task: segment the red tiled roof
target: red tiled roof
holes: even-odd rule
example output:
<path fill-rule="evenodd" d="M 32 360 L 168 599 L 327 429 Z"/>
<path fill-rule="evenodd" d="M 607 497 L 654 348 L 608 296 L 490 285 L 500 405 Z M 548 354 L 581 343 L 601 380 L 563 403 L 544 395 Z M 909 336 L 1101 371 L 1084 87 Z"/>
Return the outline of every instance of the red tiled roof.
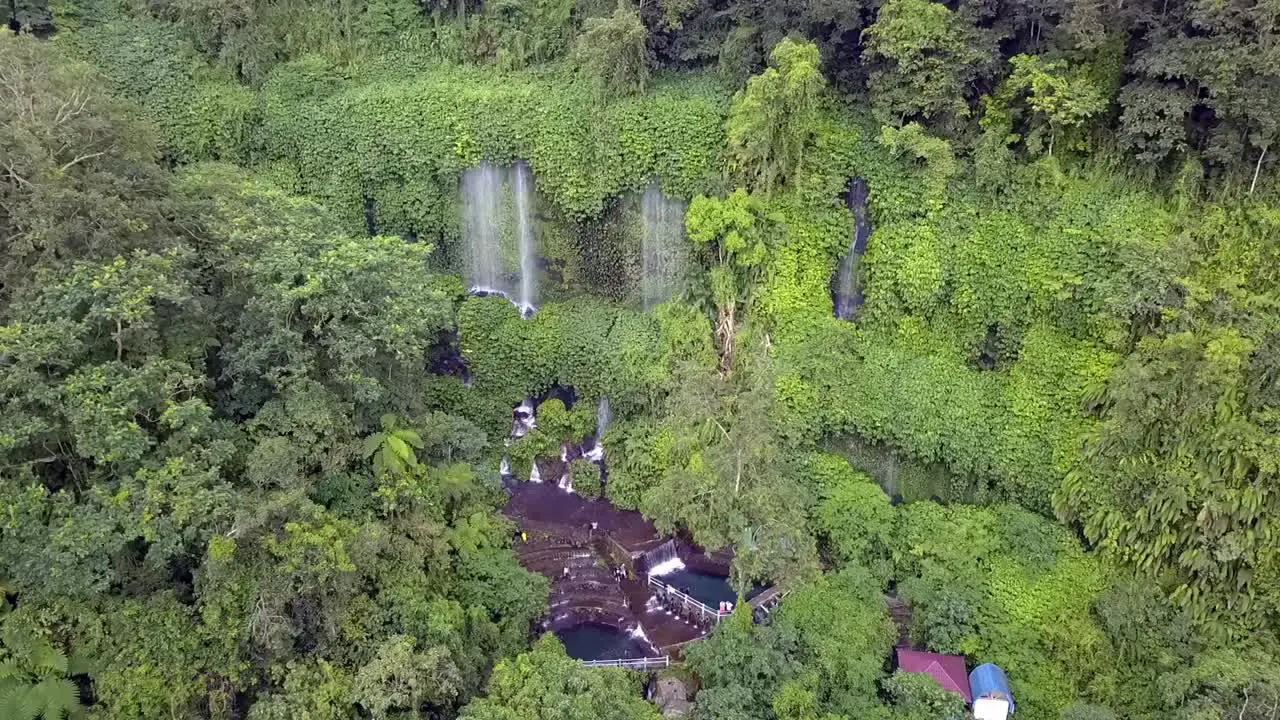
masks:
<path fill-rule="evenodd" d="M 943 689 L 959 694 L 965 699 L 966 703 L 971 703 L 972 699 L 964 657 L 956 655 L 945 655 L 899 648 L 897 652 L 898 665 L 903 671 L 925 673 L 934 677 Z"/>

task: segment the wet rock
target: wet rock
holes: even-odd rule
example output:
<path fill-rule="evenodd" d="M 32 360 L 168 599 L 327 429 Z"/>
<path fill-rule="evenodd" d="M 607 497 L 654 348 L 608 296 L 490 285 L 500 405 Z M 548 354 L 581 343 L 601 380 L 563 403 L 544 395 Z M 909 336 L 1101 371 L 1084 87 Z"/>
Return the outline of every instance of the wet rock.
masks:
<path fill-rule="evenodd" d="M 681 680 L 668 676 L 657 678 L 653 693 L 653 701 L 662 712 L 663 717 L 685 717 L 691 715 L 694 705 L 689 701 L 687 689 Z"/>

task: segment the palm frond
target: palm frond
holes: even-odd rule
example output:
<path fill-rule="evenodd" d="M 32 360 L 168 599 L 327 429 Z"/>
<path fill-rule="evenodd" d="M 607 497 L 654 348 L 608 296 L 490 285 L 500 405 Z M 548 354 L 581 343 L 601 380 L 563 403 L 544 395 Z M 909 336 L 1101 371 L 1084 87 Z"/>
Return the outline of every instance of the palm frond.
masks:
<path fill-rule="evenodd" d="M 420 449 L 424 447 L 424 443 L 418 432 L 408 429 L 397 430 L 395 435 L 408 444 L 415 448 Z"/>
<path fill-rule="evenodd" d="M 9 684 L 0 688 L 0 716 L 6 720 L 35 720 L 39 719 L 40 710 L 31 691 L 33 686 L 26 684 Z"/>
<path fill-rule="evenodd" d="M 64 716 L 74 713 L 80 706 L 79 690 L 75 684 L 67 679 L 44 679 L 32 688 L 31 693 L 38 711 L 38 715 L 42 715 L 45 720 L 62 720 Z"/>
<path fill-rule="evenodd" d="M 46 674 L 66 675 L 68 667 L 68 658 L 62 651 L 50 645 L 46 642 L 42 642 L 33 648 L 31 655 L 31 666 L 38 672 L 42 671 Z"/>
<path fill-rule="evenodd" d="M 365 439 L 363 449 L 365 458 L 372 457 L 381 447 L 386 436 L 385 434 L 380 432 L 372 435 Z"/>
<path fill-rule="evenodd" d="M 397 458 L 406 463 L 412 463 L 415 457 L 413 452 L 406 442 L 395 434 L 389 434 L 386 438 L 386 445 Z"/>

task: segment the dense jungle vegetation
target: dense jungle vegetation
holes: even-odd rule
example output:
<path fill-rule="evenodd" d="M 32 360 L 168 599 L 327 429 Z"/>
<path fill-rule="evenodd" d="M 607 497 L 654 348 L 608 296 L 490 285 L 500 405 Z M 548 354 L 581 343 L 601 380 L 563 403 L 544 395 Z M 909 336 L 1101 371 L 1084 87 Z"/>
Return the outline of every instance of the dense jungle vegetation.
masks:
<path fill-rule="evenodd" d="M 585 720 L 657 718 L 634 673 L 584 667 L 532 628 L 547 610 L 547 581 L 517 563 L 497 472 L 515 405 L 557 383 L 613 405 L 604 496 L 712 549 L 733 548 L 735 582 L 770 579 L 793 589 L 768 626 L 740 613 L 686 653 L 699 720 L 960 720 L 966 709 L 927 677 L 888 672 L 897 635 L 882 596 L 889 589 L 912 605 L 911 638 L 924 647 L 999 664 L 1010 674 L 1020 719 L 1280 718 L 1280 190 L 1280 9 L 1272 0 L 506 0 L 9 0 L 0 67 L 0 719 L 428 718 Z M 459 175 L 476 163 L 524 159 L 536 173 L 544 303 L 530 320 L 501 297 L 471 297 L 460 275 Z M 642 312 L 626 250 L 626 197 L 654 179 L 690 205 L 685 221 L 697 268 L 679 298 Z M 867 179 L 875 231 L 858 271 L 865 300 L 854 323 L 834 318 L 830 286 L 855 227 L 843 195 L 852 177 Z M 518 474 L 565 439 L 594 433 L 595 415 L 550 408 L 509 453 Z M 431 373 L 432 358 L 456 343 L 470 376 Z"/>

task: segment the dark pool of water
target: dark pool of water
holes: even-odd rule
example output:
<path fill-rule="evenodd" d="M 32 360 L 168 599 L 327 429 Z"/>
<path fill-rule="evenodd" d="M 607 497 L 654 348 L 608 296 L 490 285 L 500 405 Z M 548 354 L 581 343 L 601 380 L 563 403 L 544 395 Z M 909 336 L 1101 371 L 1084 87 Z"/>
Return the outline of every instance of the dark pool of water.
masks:
<path fill-rule="evenodd" d="M 605 660 L 638 658 L 645 657 L 648 653 L 648 647 L 643 640 L 633 637 L 628 632 L 607 626 L 588 623 L 574 626 L 556 633 L 564 645 L 569 656 L 579 660 Z"/>
<path fill-rule="evenodd" d="M 664 583 L 674 587 L 712 608 L 716 608 L 721 601 L 737 602 L 737 594 L 732 588 L 727 577 L 685 568 L 658 577 Z M 764 590 L 765 586 L 754 586 L 747 592 L 747 599 L 751 599 Z"/>

